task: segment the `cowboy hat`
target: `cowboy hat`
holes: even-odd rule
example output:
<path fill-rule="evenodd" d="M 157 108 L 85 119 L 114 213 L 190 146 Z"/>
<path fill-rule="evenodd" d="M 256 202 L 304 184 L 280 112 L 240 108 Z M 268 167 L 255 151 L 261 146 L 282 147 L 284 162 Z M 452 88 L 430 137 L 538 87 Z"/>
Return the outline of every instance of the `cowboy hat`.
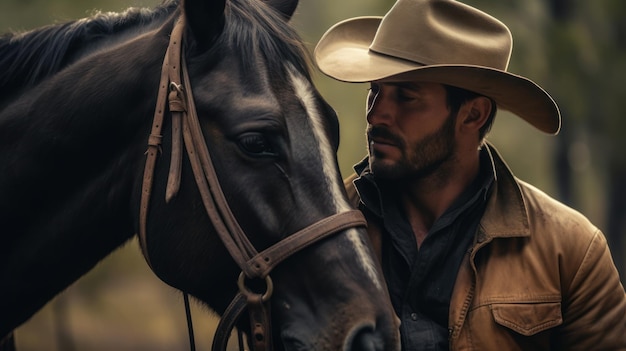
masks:
<path fill-rule="evenodd" d="M 340 22 L 329 29 L 318 42 L 314 54 L 316 64 L 323 73 L 337 80 L 358 83 L 376 81 L 421 81 L 434 82 L 459 87 L 492 98 L 498 106 L 519 116 L 543 132 L 555 134 L 560 130 L 561 119 L 558 107 L 549 94 L 535 83 L 524 77 L 507 72 L 512 49 L 512 38 L 509 29 L 500 21 L 472 7 L 453 0 L 398 0 L 385 17 L 357 17 Z"/>

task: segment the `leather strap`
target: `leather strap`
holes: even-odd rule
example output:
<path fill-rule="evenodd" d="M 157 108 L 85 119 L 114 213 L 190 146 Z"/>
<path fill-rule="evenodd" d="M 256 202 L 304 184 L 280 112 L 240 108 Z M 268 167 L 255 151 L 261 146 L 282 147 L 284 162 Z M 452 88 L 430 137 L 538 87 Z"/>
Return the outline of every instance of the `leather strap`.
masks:
<path fill-rule="evenodd" d="M 270 305 L 270 301 L 264 301 L 259 294 L 252 294 L 248 296 L 247 303 L 250 319 L 251 330 L 250 343 L 252 344 L 255 351 L 269 351 L 273 350 L 272 343 L 271 322 Z"/>
<path fill-rule="evenodd" d="M 249 277 L 254 277 L 263 278 L 268 275 L 273 268 L 288 257 L 313 243 L 345 229 L 361 226 L 366 227 L 366 222 L 361 212 L 357 210 L 349 210 L 351 211 L 342 212 L 323 219 L 283 239 L 279 242 L 250 258 L 246 263 L 247 271 L 252 272 L 252 275 L 245 273 Z"/>
<path fill-rule="evenodd" d="M 182 37 L 184 30 L 184 23 L 182 15 L 176 23 L 172 32 L 170 42 L 162 66 L 161 75 L 156 105 L 151 132 L 148 138 L 148 148 L 146 152 L 147 156 L 144 171 L 142 186 L 139 221 L 139 240 L 141 248 L 148 265 L 152 268 L 147 249 L 147 217 L 153 182 L 154 170 L 156 163 L 157 155 L 161 153 L 162 134 L 161 132 L 164 119 L 166 98 L 171 97 L 167 92 L 171 78 L 177 74 L 179 65 L 178 63 L 181 50 Z M 168 193 L 172 192 L 170 189 L 170 183 L 168 179 Z M 180 175 L 180 165 L 177 171 Z M 170 109 L 174 104 L 170 103 Z M 171 154 L 174 155 L 174 148 Z M 178 153 L 183 153 L 179 149 Z"/>
<path fill-rule="evenodd" d="M 245 309 L 247 304 L 246 297 L 240 292 L 235 295 L 235 296 L 225 311 L 220 318 L 219 322 L 214 335 L 211 350 L 226 350 L 228 341 L 238 319 Z"/>
<path fill-rule="evenodd" d="M 178 193 L 180 187 L 182 168 L 182 114 L 184 111 L 184 105 L 182 101 L 179 97 L 180 94 L 178 90 L 181 87 L 174 85 L 172 82 L 171 87 L 172 91 L 170 92 L 169 105 L 172 116 L 172 146 L 170 167 L 166 191 L 166 203 L 169 203 L 172 198 Z"/>

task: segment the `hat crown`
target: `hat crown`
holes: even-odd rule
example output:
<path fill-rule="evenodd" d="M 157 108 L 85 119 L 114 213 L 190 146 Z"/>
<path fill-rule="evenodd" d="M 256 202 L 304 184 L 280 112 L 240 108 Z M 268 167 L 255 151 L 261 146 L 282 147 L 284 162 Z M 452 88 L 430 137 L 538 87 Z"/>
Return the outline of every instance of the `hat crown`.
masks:
<path fill-rule="evenodd" d="M 458 64 L 481 66 L 506 71 L 511 56 L 512 46 L 512 36 L 507 26 L 493 17 L 477 9 L 453 0 L 398 0 L 389 12 L 383 18 L 369 49 L 375 52 L 407 60 L 423 65 Z"/>

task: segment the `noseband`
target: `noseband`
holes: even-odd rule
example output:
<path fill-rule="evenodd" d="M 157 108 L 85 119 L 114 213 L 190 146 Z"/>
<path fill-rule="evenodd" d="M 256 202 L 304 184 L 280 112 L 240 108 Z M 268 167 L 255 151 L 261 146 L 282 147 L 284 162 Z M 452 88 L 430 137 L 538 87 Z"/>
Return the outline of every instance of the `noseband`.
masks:
<path fill-rule="evenodd" d="M 198 119 L 185 60 L 182 50 L 182 43 L 185 26 L 184 15 L 181 15 L 174 26 L 163 64 L 156 108 L 151 132 L 148 139 L 148 147 L 141 194 L 139 230 L 140 243 L 146 261 L 150 264 L 147 246 L 147 218 L 156 160 L 160 150 L 162 137 L 161 133 L 165 112 L 165 104 L 167 99 L 171 115 L 172 131 L 172 143 L 171 160 L 166 191 L 166 202 L 170 201 L 177 193 L 180 186 L 183 143 L 192 167 L 195 180 L 205 208 L 211 222 L 229 253 L 241 270 L 238 281 L 239 291 L 221 317 L 213 341 L 212 350 L 225 351 L 230 334 L 243 310 L 248 309 L 251 323 L 251 341 L 254 351 L 272 351 L 271 323 L 269 302 L 274 288 L 269 274 L 273 268 L 286 258 L 321 239 L 348 228 L 366 225 L 363 215 L 357 210 L 342 212 L 323 219 L 291 235 L 259 253 L 255 249 L 241 228 L 229 207 L 219 183 Z M 267 290 L 261 294 L 252 291 L 245 286 L 245 278 L 265 280 Z M 193 337 L 193 330 L 190 325 L 191 349 L 195 349 Z M 190 319 L 187 295 L 185 295 L 188 323 Z"/>

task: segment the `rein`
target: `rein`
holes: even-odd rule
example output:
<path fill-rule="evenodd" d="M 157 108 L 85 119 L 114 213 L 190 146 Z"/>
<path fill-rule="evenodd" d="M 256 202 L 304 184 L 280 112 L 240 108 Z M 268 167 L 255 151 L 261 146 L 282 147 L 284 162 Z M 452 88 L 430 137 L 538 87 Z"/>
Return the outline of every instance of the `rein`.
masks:
<path fill-rule="evenodd" d="M 148 147 L 141 194 L 139 229 L 139 240 L 145 258 L 151 268 L 147 244 L 147 217 L 157 156 L 161 152 L 162 128 L 165 112 L 165 103 L 168 102 L 172 126 L 172 143 L 171 160 L 166 190 L 166 202 L 170 201 L 177 193 L 180 187 L 182 162 L 183 143 L 190 161 L 196 183 L 209 219 L 229 253 L 241 270 L 238 281 L 239 291 L 222 315 L 213 340 L 212 350 L 224 351 L 235 324 L 244 310 L 248 309 L 251 326 L 251 343 L 255 351 L 272 351 L 270 301 L 273 291 L 273 283 L 269 273 L 286 258 L 321 239 L 348 228 L 367 225 L 363 216 L 357 209 L 331 215 L 289 236 L 259 253 L 249 241 L 229 207 L 216 174 L 200 125 L 196 110 L 184 55 L 182 53 L 182 43 L 185 26 L 184 14 L 174 25 L 163 63 L 156 107 L 151 132 L 148 138 Z M 245 279 L 260 279 L 266 282 L 266 291 L 261 294 L 246 288 Z M 191 350 L 195 349 L 187 294 L 184 292 L 190 338 Z"/>

